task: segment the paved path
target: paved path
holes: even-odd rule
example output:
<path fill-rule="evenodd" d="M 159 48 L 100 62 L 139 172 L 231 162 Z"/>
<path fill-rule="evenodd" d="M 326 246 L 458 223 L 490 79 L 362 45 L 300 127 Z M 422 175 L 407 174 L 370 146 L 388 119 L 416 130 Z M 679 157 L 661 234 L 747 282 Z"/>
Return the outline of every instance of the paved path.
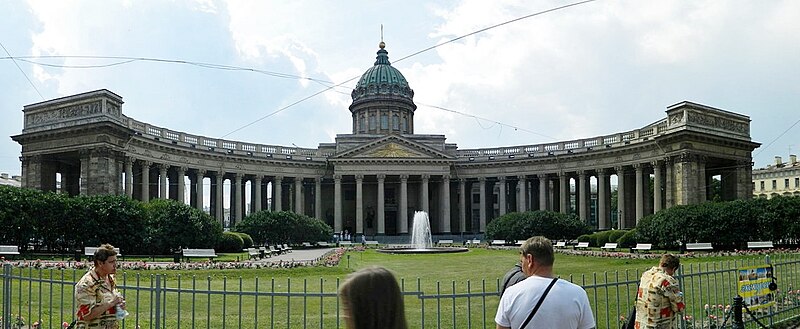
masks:
<path fill-rule="evenodd" d="M 313 249 L 296 249 L 289 253 L 286 253 L 253 261 L 256 263 L 272 263 L 290 261 L 311 261 L 319 258 L 335 248 L 315 248 Z"/>

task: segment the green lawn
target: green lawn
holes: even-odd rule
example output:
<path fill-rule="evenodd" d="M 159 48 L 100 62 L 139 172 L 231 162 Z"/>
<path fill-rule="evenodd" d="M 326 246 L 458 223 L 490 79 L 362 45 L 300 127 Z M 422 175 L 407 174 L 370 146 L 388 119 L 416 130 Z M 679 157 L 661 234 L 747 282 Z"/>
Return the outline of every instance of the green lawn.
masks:
<path fill-rule="evenodd" d="M 125 287 L 124 292 L 130 309 L 135 316 L 126 321 L 125 328 L 133 328 L 136 321 L 145 329 L 155 321 L 154 304 L 161 304 L 162 323 L 168 328 L 189 328 L 193 322 L 197 328 L 239 328 L 256 328 L 266 328 L 273 324 L 275 328 L 333 328 L 342 324 L 335 293 L 339 282 L 356 269 L 373 265 L 383 266 L 395 272 L 406 293 L 406 313 L 412 328 L 430 327 L 461 328 L 494 328 L 493 318 L 498 300 L 496 293 L 500 278 L 519 259 L 517 250 L 494 250 L 475 248 L 465 253 L 447 254 L 395 255 L 379 253 L 373 250 L 347 252 L 337 267 L 312 267 L 288 269 L 193 270 L 189 271 L 128 271 L 118 274 L 118 282 Z M 637 281 L 640 272 L 656 264 L 657 259 L 619 259 L 556 254 L 555 273 L 586 287 L 595 311 L 599 328 L 617 327 L 617 317 L 626 312 L 636 284 L 606 286 L 605 282 Z M 33 277 L 35 282 L 13 280 L 12 288 L 12 314 L 20 313 L 27 318 L 41 318 L 50 323 L 69 318 L 72 308 L 71 285 L 84 271 L 58 271 L 26 268 L 13 270 L 13 276 Z M 684 289 L 689 294 L 703 296 L 692 300 L 691 312 L 702 312 L 700 302 L 725 303 L 730 293 L 716 286 L 725 286 L 725 277 L 710 273 L 704 278 L 687 280 Z M 689 273 L 701 271 L 713 272 L 727 264 L 736 267 L 736 261 L 763 262 L 763 256 L 731 256 L 682 259 L 682 268 Z M 800 288 L 796 267 L 791 267 L 791 271 L 780 272 L 783 286 L 793 283 Z M 64 285 L 49 285 L 51 275 L 54 281 L 65 281 Z M 235 259 L 237 254 L 229 254 L 220 258 Z M 154 289 L 158 281 L 163 289 Z M 155 291 L 159 291 L 157 302 Z M 39 284 L 39 278 L 46 284 Z"/>

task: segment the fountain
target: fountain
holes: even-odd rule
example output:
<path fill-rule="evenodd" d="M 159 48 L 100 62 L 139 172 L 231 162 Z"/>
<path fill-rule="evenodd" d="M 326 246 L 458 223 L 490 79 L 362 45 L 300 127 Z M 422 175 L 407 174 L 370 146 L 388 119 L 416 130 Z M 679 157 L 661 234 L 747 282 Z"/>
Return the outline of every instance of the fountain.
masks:
<path fill-rule="evenodd" d="M 417 211 L 414 215 L 413 224 L 411 234 L 411 242 L 409 247 L 393 247 L 378 249 L 377 251 L 385 253 L 403 254 L 438 253 L 445 253 L 464 252 L 469 250 L 467 248 L 453 247 L 434 247 L 432 240 L 429 220 L 427 212 L 422 211 Z"/>

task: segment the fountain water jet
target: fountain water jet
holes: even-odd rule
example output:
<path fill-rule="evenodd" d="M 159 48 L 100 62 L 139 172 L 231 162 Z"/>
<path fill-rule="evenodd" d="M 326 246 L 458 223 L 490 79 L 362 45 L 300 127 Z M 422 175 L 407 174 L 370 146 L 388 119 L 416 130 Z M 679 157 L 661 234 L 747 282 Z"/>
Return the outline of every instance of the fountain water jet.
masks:
<path fill-rule="evenodd" d="M 464 252 L 469 250 L 467 248 L 453 247 L 433 247 L 432 239 L 428 214 L 423 211 L 416 211 L 414 215 L 411 236 L 410 247 L 394 247 L 378 249 L 377 251 L 385 253 L 405 254 L 426 253 L 445 253 Z"/>

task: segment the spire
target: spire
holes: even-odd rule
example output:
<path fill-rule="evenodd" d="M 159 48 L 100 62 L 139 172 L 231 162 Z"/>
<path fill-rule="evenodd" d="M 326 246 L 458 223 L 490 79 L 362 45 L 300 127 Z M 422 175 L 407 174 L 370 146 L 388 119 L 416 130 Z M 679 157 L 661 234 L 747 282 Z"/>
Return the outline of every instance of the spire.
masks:
<path fill-rule="evenodd" d="M 391 65 L 388 58 L 388 52 L 383 48 L 385 48 L 385 44 L 382 40 L 379 44 L 380 49 L 377 53 L 376 61 L 373 65 Z"/>

